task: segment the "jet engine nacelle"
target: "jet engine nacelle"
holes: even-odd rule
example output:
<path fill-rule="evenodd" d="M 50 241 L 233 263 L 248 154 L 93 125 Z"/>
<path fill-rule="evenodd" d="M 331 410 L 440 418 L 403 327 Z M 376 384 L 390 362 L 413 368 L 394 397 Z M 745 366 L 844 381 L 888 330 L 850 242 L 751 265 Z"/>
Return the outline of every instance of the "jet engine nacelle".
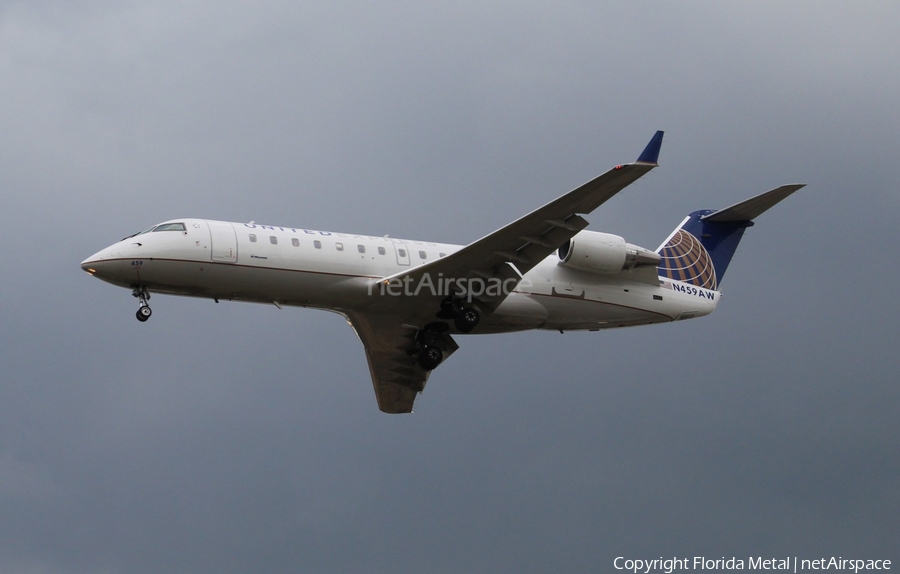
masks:
<path fill-rule="evenodd" d="M 620 236 L 600 232 L 586 231 L 581 231 L 558 249 L 559 264 L 588 272 L 609 274 L 644 266 L 658 266 L 661 260 L 658 254 L 641 247 L 628 243 Z"/>

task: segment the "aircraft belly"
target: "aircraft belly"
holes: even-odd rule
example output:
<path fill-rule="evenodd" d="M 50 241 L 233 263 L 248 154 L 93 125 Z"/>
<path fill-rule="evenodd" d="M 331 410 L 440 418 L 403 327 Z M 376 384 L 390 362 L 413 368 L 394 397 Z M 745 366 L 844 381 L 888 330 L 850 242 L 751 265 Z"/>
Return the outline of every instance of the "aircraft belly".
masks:
<path fill-rule="evenodd" d="M 232 300 L 271 302 L 287 305 L 338 308 L 346 308 L 358 295 L 364 282 L 361 278 L 325 273 L 198 261 L 157 261 L 145 261 L 139 281 L 153 292 Z"/>
<path fill-rule="evenodd" d="M 398 298 L 380 294 L 369 278 L 332 272 L 312 271 L 194 260 L 146 259 L 137 261 L 117 259 L 104 261 L 98 277 L 121 286 L 144 285 L 152 292 L 220 299 L 276 303 L 280 305 L 301 306 L 370 313 L 397 313 Z M 493 333 L 535 329 L 592 330 L 664 322 L 706 314 L 710 310 L 685 306 L 682 293 L 640 287 L 563 285 L 541 293 L 514 292 L 501 303 L 493 313 L 485 313 L 476 333 Z M 410 324 L 425 324 L 435 319 L 430 315 L 421 317 L 411 315 L 407 319 Z M 666 302 L 655 299 L 664 291 Z"/>
<path fill-rule="evenodd" d="M 583 291 L 580 296 L 556 294 L 536 296 L 548 311 L 548 318 L 540 328 L 546 329 L 581 330 L 593 330 L 673 321 L 671 317 L 663 308 L 653 309 L 638 306 L 639 301 L 629 301 L 625 297 L 617 300 L 602 300 L 586 298 Z"/>

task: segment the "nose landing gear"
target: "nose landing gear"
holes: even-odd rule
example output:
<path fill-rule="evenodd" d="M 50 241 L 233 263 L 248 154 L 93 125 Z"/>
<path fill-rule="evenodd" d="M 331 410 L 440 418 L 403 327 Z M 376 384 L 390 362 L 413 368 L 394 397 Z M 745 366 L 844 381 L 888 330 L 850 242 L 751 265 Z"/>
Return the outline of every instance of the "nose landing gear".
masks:
<path fill-rule="evenodd" d="M 140 307 L 136 313 L 136 317 L 140 322 L 144 322 L 148 320 L 152 313 L 152 312 L 149 306 L 144 305 Z"/>
<path fill-rule="evenodd" d="M 150 299 L 150 294 L 145 286 L 135 286 L 132 292 L 133 296 L 139 299 L 140 306 L 136 313 L 136 317 L 138 321 L 143 322 L 147 321 L 151 317 L 152 312 L 148 304 L 148 300 Z"/>

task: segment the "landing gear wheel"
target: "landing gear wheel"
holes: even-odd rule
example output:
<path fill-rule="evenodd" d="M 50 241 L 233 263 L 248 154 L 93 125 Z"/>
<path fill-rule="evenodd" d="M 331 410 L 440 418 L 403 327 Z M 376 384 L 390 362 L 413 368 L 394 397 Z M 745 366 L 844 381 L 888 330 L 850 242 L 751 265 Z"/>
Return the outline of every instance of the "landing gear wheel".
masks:
<path fill-rule="evenodd" d="M 469 333 L 477 326 L 480 321 L 480 315 L 478 311 L 471 307 L 464 307 L 454 316 L 454 325 L 459 332 L 464 333 Z"/>
<path fill-rule="evenodd" d="M 139 299 L 140 306 L 136 314 L 137 319 L 141 322 L 147 321 L 151 317 L 152 312 L 148 304 L 148 300 L 150 299 L 150 294 L 146 287 L 141 285 L 134 285 L 132 293 L 134 297 Z"/>
<path fill-rule="evenodd" d="M 141 322 L 147 321 L 151 317 L 152 312 L 149 306 L 141 306 L 138 310 L 136 314 L 137 319 Z"/>
<path fill-rule="evenodd" d="M 419 364 L 425 371 L 430 371 L 436 368 L 443 361 L 443 353 L 437 346 L 424 345 L 420 351 L 418 359 Z"/>

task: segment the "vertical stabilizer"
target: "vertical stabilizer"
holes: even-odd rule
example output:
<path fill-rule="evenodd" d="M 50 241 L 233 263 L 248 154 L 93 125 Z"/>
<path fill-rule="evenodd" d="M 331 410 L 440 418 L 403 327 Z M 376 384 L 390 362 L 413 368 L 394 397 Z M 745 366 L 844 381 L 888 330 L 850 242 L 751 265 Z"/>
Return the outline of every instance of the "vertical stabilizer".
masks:
<path fill-rule="evenodd" d="M 724 209 L 715 211 L 708 210 L 696 211 L 690 214 L 657 251 L 662 259 L 658 269 L 660 276 L 714 290 L 718 289 L 721 282 L 746 228 L 754 225 L 754 219 L 802 187 L 802 183 L 780 187 Z"/>

